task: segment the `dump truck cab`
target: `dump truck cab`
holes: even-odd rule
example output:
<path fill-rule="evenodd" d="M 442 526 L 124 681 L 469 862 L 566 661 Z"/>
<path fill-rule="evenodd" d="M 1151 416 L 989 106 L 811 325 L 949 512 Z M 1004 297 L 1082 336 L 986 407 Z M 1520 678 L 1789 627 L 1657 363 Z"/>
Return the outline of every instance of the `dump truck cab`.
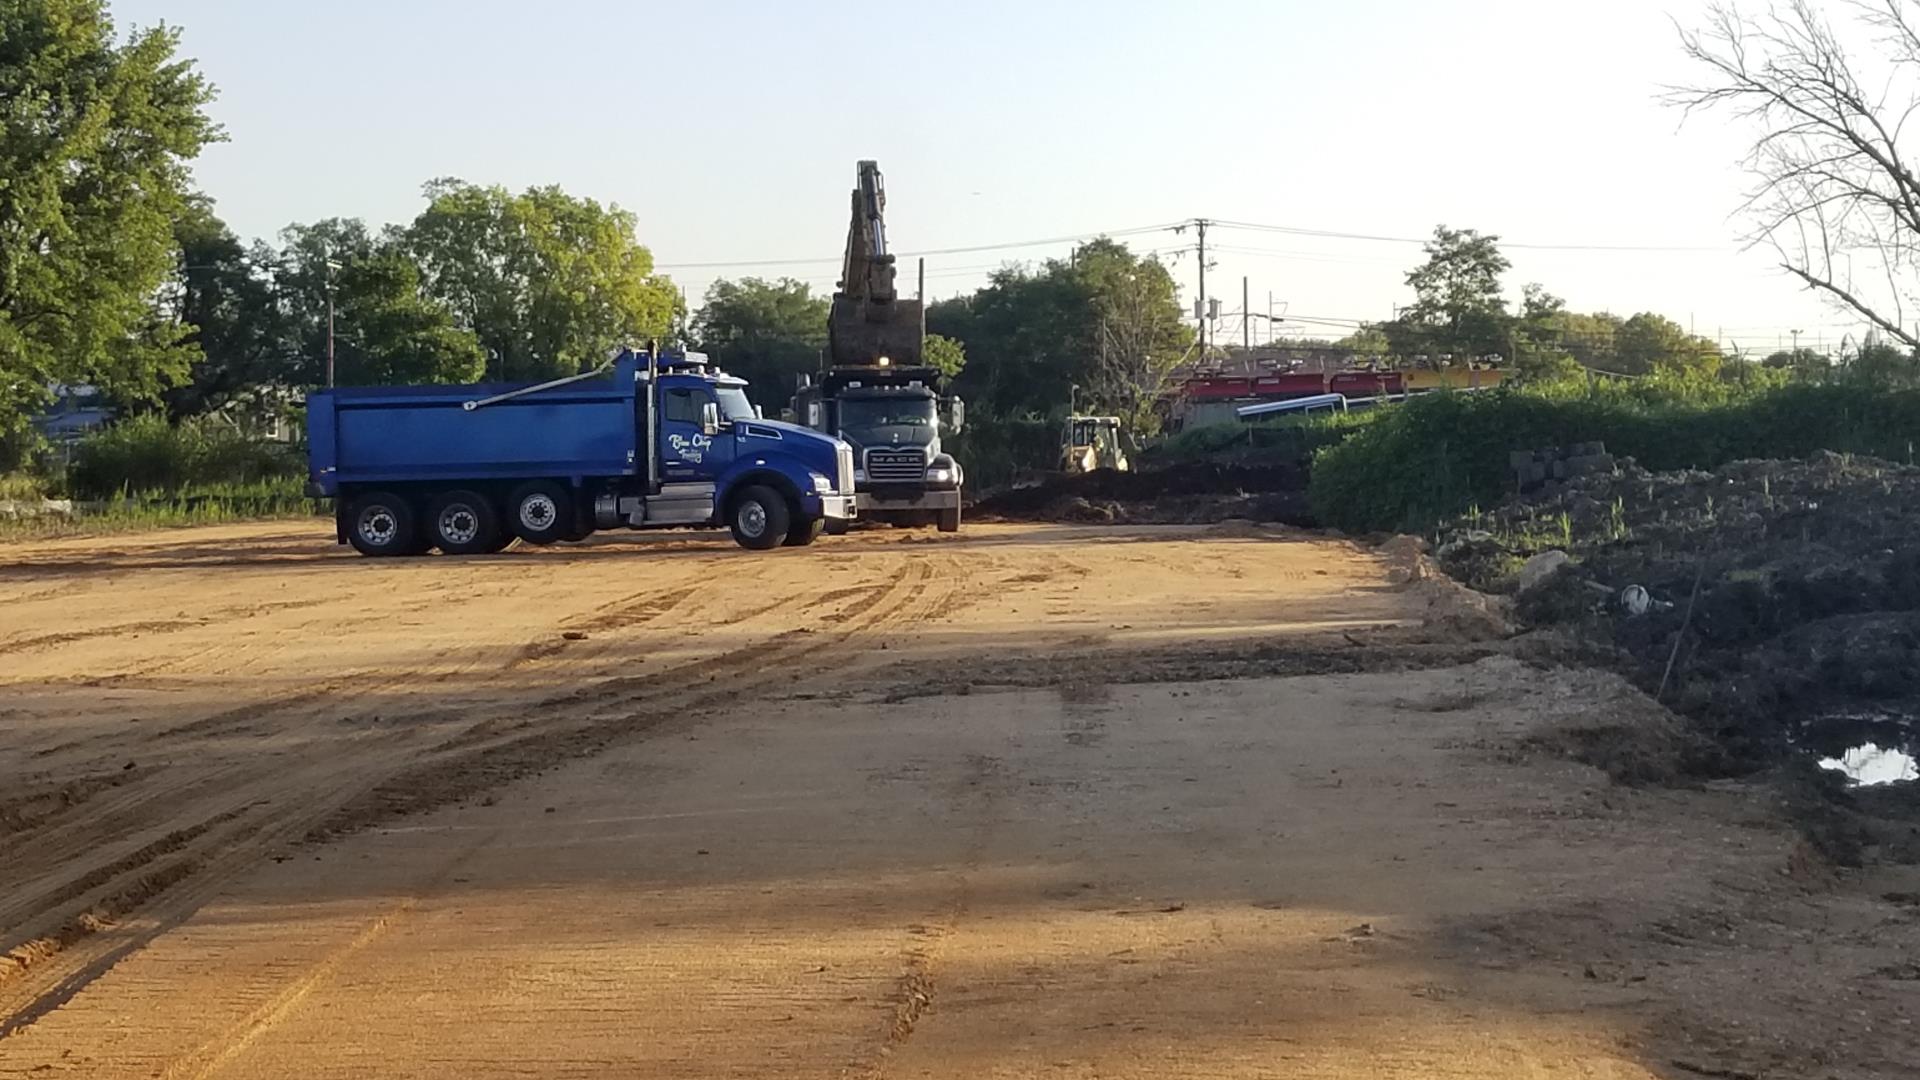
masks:
<path fill-rule="evenodd" d="M 818 384 L 803 384 L 793 403 L 797 418 L 807 426 L 845 440 L 853 449 L 856 504 L 860 515 L 897 524 L 933 524 L 945 532 L 959 529 L 965 471 L 942 446 L 942 434 L 955 435 L 964 425 L 964 405 L 958 398 L 943 396 L 939 372 L 929 368 L 898 368 L 883 366 L 829 370 Z"/>

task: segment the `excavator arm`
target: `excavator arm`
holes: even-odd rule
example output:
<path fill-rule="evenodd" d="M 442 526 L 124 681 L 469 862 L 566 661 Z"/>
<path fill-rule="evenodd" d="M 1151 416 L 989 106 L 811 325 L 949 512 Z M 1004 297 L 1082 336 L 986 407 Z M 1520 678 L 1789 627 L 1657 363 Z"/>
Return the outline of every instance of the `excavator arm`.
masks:
<path fill-rule="evenodd" d="M 881 173 L 875 161 L 861 161 L 851 199 L 851 218 L 841 279 L 830 308 L 828 367 L 888 365 L 898 367 L 920 366 L 924 333 L 924 310 L 921 300 L 905 300 L 897 297 L 895 259 L 887 250 L 884 216 L 885 196 Z"/>

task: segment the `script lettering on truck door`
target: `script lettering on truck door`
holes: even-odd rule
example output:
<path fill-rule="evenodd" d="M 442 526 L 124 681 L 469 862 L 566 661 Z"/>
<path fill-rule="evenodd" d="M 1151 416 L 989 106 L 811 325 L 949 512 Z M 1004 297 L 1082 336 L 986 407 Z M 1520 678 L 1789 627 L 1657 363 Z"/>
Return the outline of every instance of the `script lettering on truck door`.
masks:
<path fill-rule="evenodd" d="M 729 425 L 724 424 L 720 434 L 708 434 L 703 427 L 707 406 L 716 400 L 709 390 L 697 386 L 669 386 L 664 388 L 661 397 L 661 458 L 663 479 L 684 482 L 709 480 L 719 475 L 731 460 L 733 444 Z"/>

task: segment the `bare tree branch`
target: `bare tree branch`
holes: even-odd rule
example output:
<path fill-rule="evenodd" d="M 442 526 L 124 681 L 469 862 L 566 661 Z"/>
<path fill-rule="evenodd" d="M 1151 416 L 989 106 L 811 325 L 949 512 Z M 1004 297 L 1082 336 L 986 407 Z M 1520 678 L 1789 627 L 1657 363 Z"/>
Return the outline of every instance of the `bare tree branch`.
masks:
<path fill-rule="evenodd" d="M 1785 270 L 1836 305 L 1855 312 L 1909 348 L 1920 349 L 1920 327 L 1906 328 L 1904 314 L 1920 280 L 1920 177 L 1910 165 L 1903 138 L 1907 122 L 1920 108 L 1920 0 L 1853 0 L 1845 7 L 1872 45 L 1872 92 L 1837 30 L 1808 0 L 1787 0 L 1759 15 L 1747 16 L 1728 3 L 1710 6 L 1703 28 L 1679 32 L 1684 52 L 1709 72 L 1702 86 L 1670 88 L 1665 100 L 1688 113 L 1720 110 L 1761 129 L 1744 162 L 1760 181 L 1739 208 L 1756 223 L 1748 244 L 1772 246 Z M 1857 259 L 1879 268 L 1870 290 L 1854 280 L 1851 267 Z"/>

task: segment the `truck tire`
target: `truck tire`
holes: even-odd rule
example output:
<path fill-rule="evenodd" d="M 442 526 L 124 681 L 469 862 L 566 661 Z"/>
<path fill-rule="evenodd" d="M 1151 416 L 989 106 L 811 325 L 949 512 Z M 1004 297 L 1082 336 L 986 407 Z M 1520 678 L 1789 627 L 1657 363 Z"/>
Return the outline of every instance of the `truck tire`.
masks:
<path fill-rule="evenodd" d="M 851 531 L 852 521 L 844 519 L 828 519 L 825 524 L 825 532 L 831 536 L 845 536 Z"/>
<path fill-rule="evenodd" d="M 490 500 L 480 493 L 468 490 L 456 490 L 441 494 L 432 500 L 427 521 L 427 530 L 436 546 L 449 555 L 485 554 L 498 549 L 491 546 L 499 540 L 502 531 L 499 517 Z"/>
<path fill-rule="evenodd" d="M 405 497 L 389 492 L 373 492 L 354 498 L 346 507 L 342 527 L 350 545 L 361 554 L 370 557 L 389 557 L 418 554 L 419 524 L 411 504 Z"/>
<path fill-rule="evenodd" d="M 808 520 L 797 520 L 792 523 L 784 540 L 784 546 L 795 547 L 802 547 L 810 545 L 815 542 L 825 529 L 827 519 L 815 518 Z"/>
<path fill-rule="evenodd" d="M 791 515 L 786 499 L 781 493 L 771 488 L 756 485 L 745 488 L 732 498 L 729 506 L 728 521 L 733 537 L 740 546 L 756 550 L 765 550 L 781 545 L 789 532 Z"/>
<path fill-rule="evenodd" d="M 961 526 L 962 512 L 959 506 L 937 511 L 937 531 L 944 533 L 953 533 L 958 532 Z"/>
<path fill-rule="evenodd" d="M 576 528 L 574 499 L 562 485 L 549 481 L 533 481 L 516 488 L 507 502 L 508 525 L 510 533 L 532 544 L 547 545 L 566 539 L 573 539 Z"/>

